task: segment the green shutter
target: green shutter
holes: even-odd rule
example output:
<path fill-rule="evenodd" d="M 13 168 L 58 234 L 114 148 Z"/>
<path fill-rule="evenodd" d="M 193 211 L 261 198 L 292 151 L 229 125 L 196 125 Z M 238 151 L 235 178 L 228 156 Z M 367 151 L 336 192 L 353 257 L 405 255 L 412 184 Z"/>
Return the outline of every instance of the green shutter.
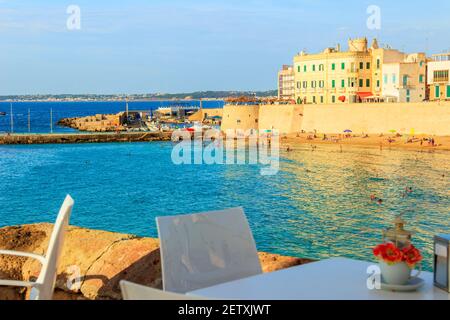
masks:
<path fill-rule="evenodd" d="M 335 88 L 336 86 L 336 81 L 334 80 L 332 80 L 332 88 Z"/>
<path fill-rule="evenodd" d="M 345 63 L 342 63 L 341 65 L 341 69 L 344 70 L 345 70 Z"/>
<path fill-rule="evenodd" d="M 334 71 L 336 66 L 334 62 L 332 65 L 332 70 Z"/>
<path fill-rule="evenodd" d="M 440 98 L 440 88 L 441 87 L 437 86 L 435 88 L 435 96 L 436 98 Z"/>
<path fill-rule="evenodd" d="M 366 79 L 366 87 L 370 87 L 370 79 Z"/>
<path fill-rule="evenodd" d="M 298 71 L 300 74 L 301 70 L 301 67 L 299 65 L 298 67 Z"/>
<path fill-rule="evenodd" d="M 307 72 L 307 66 L 305 64 L 304 68 L 304 72 Z"/>
<path fill-rule="evenodd" d="M 447 98 L 450 98 L 450 85 L 447 85 Z"/>
<path fill-rule="evenodd" d="M 359 79 L 359 87 L 363 87 L 363 79 Z"/>
<path fill-rule="evenodd" d="M 341 81 L 341 87 L 344 88 L 345 88 L 345 81 L 343 78 Z"/>

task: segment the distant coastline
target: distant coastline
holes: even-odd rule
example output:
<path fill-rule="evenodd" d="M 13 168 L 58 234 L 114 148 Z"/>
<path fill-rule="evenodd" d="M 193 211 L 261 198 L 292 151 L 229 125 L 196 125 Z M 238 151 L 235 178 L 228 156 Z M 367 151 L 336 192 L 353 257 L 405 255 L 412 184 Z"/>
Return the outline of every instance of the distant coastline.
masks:
<path fill-rule="evenodd" d="M 277 90 L 269 90 L 267 91 L 202 91 L 186 93 L 174 93 L 176 94 L 162 93 L 134 94 L 48 94 L 26 95 L 0 95 L 0 102 L 84 102 L 103 101 L 107 102 L 116 101 L 148 101 L 171 100 L 197 100 L 201 99 L 208 100 L 222 100 L 231 97 L 249 96 L 264 97 L 270 97 L 277 96 Z"/>

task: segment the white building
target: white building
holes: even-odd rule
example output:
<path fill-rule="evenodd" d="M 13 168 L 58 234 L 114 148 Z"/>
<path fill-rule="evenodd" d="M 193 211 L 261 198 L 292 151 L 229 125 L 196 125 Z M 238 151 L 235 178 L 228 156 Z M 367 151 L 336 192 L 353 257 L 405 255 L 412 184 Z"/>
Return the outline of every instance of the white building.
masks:
<path fill-rule="evenodd" d="M 382 67 L 383 73 L 382 86 L 383 98 L 388 101 L 403 102 L 420 102 L 426 99 L 426 57 L 424 53 L 415 53 L 417 54 L 405 55 L 404 61 L 388 63 L 384 63 Z"/>
<path fill-rule="evenodd" d="M 278 99 L 283 100 L 294 100 L 295 96 L 294 87 L 294 74 L 293 67 L 288 65 L 283 65 L 283 69 L 278 72 Z"/>
<path fill-rule="evenodd" d="M 441 54 L 433 55 L 432 60 L 428 62 L 428 73 L 427 80 L 429 88 L 429 92 L 430 100 L 434 101 L 439 100 L 450 100 L 450 83 L 449 79 L 450 63 L 450 53 Z"/>

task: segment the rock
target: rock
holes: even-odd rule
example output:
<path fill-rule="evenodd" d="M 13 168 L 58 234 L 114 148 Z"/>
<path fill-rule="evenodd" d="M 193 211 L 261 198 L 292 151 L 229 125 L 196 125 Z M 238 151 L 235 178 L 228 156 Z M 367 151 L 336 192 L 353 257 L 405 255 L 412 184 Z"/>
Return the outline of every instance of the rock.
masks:
<path fill-rule="evenodd" d="M 124 279 L 152 287 L 162 288 L 159 246 L 159 239 L 147 238 L 141 238 L 130 235 L 81 228 L 70 226 L 67 232 L 58 272 L 55 294 L 55 299 L 65 300 L 84 299 L 121 299 L 119 281 Z M 52 228 L 52 224 L 36 224 L 17 227 L 10 227 L 0 228 L 0 249 L 16 250 L 44 254 Z M 0 256 L 0 279 L 34 280 L 40 272 L 40 263 L 31 259 L 4 256 Z M 310 260 L 283 256 L 261 252 L 259 256 L 264 272 L 270 272 L 309 262 Z M 26 297 L 24 289 L 0 288 L 0 299 L 22 299 Z"/>

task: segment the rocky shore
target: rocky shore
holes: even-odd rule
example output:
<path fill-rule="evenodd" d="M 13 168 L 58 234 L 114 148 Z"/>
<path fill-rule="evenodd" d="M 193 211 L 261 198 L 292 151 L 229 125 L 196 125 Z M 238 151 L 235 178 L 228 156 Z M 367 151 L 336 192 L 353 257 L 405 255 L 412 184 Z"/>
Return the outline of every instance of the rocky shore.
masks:
<path fill-rule="evenodd" d="M 120 113 L 118 114 L 99 114 L 92 116 L 69 118 L 64 118 L 58 121 L 57 125 L 65 127 L 69 127 L 80 131 L 95 132 L 108 132 L 123 131 L 127 129 L 120 125 Z"/>
<path fill-rule="evenodd" d="M 132 235 L 80 228 L 71 226 L 67 233 L 64 247 L 58 271 L 57 281 L 54 299 L 63 300 L 85 299 L 106 300 L 114 300 L 121 299 L 119 281 L 123 279 L 157 288 L 162 287 L 159 245 L 158 239 L 137 237 Z M 44 254 L 47 247 L 52 228 L 52 224 L 33 224 L 0 228 L 0 249 L 13 250 Z M 0 279 L 31 280 L 36 278 L 40 269 L 40 264 L 32 259 L 4 256 L 0 256 Z M 264 272 L 269 272 L 311 262 L 311 260 L 260 252 L 259 256 Z M 26 289 L 0 287 L 0 300 L 16 300 L 25 299 L 28 293 Z M 75 280 L 78 276 L 79 282 Z"/>

